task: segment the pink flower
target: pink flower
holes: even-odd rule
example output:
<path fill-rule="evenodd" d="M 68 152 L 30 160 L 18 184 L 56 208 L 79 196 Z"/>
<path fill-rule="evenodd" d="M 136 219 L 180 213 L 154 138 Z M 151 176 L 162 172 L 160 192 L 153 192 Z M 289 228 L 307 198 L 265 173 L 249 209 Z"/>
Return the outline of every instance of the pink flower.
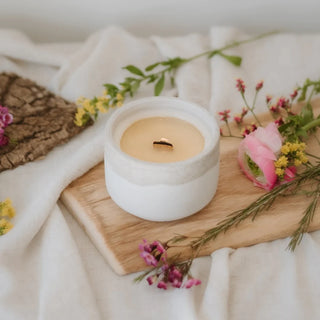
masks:
<path fill-rule="evenodd" d="M 297 89 L 296 88 L 292 94 L 290 94 L 291 99 L 294 100 L 298 93 Z"/>
<path fill-rule="evenodd" d="M 263 188 L 270 191 L 275 185 L 277 181 L 277 176 L 275 172 L 275 167 L 274 162 L 277 158 L 275 154 L 279 153 L 282 145 L 282 138 L 275 124 L 271 123 L 265 128 L 259 127 L 259 128 L 245 137 L 239 146 L 238 161 L 241 168 L 248 178 L 253 181 L 256 186 Z"/>
<path fill-rule="evenodd" d="M 146 277 L 148 278 L 146 279 L 149 285 L 151 285 L 156 281 L 157 277 L 155 276 L 148 276 L 150 277 Z"/>
<path fill-rule="evenodd" d="M 236 115 L 235 117 L 234 115 L 234 120 L 237 124 L 241 124 L 242 123 L 242 119 L 241 115 Z"/>
<path fill-rule="evenodd" d="M 151 254 L 145 251 L 144 251 L 140 253 L 140 256 L 144 259 L 146 264 L 148 265 L 157 266 L 158 262 L 155 257 Z"/>
<path fill-rule="evenodd" d="M 239 91 L 239 92 L 243 94 L 245 91 L 246 86 L 245 85 L 243 80 L 239 78 L 237 79 L 236 80 L 236 86 Z"/>
<path fill-rule="evenodd" d="M 9 140 L 7 136 L 3 135 L 0 135 L 0 146 L 4 146 L 8 144 Z"/>
<path fill-rule="evenodd" d="M 296 167 L 292 166 L 289 167 L 285 169 L 285 174 L 283 180 L 284 178 L 284 182 L 288 182 L 292 181 L 295 177 L 297 171 Z"/>
<path fill-rule="evenodd" d="M 227 119 L 231 117 L 230 116 L 229 113 L 232 112 L 228 109 L 220 112 L 217 113 L 221 116 L 220 120 L 226 122 L 227 122 Z"/>
<path fill-rule="evenodd" d="M 161 289 L 167 290 L 167 286 L 165 282 L 163 281 L 159 281 L 157 287 Z"/>
<path fill-rule="evenodd" d="M 256 91 L 259 91 L 263 86 L 264 83 L 261 79 L 261 81 L 257 83 L 256 87 Z"/>
<path fill-rule="evenodd" d="M 272 96 L 268 95 L 266 97 L 266 103 L 269 104 L 269 103 L 272 99 Z"/>
<path fill-rule="evenodd" d="M 188 288 L 186 289 L 193 287 L 191 286 L 196 286 L 201 284 L 201 281 L 197 279 L 192 278 L 188 280 L 187 281 L 184 286 L 186 288 Z"/>

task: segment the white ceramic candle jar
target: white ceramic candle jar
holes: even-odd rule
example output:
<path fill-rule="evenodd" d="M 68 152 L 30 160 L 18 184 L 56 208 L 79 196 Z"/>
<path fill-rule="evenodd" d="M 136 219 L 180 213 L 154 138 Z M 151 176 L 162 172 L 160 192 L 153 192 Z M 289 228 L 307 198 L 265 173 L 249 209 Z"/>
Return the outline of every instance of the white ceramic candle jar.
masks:
<path fill-rule="evenodd" d="M 197 212 L 209 203 L 216 191 L 219 172 L 219 128 L 217 122 L 205 109 L 192 103 L 169 97 L 151 97 L 130 102 L 113 113 L 107 122 L 105 150 L 105 165 L 106 185 L 111 198 L 124 210 L 134 215 L 144 219 L 156 221 L 168 221 L 182 218 Z"/>

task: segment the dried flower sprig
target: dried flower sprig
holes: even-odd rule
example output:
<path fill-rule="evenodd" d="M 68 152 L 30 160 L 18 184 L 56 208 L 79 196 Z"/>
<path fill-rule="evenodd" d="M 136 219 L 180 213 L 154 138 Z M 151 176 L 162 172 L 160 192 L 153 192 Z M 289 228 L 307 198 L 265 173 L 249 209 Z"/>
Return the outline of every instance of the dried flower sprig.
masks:
<path fill-rule="evenodd" d="M 226 54 L 225 51 L 232 48 L 275 34 L 275 32 L 270 32 L 240 41 L 235 41 L 221 48 L 207 51 L 188 58 L 175 57 L 154 63 L 144 68 L 144 70 L 133 65 L 130 65 L 123 67 L 132 75 L 125 78 L 124 81 L 117 85 L 111 84 L 105 84 L 104 86 L 106 90 L 102 96 L 92 98 L 94 99 L 80 98 L 77 102 L 79 107 L 75 116 L 75 124 L 78 126 L 83 126 L 90 120 L 88 119 L 96 120 L 99 112 L 106 112 L 111 108 L 122 105 L 123 102 L 128 96 L 133 97 L 143 83 L 149 84 L 154 83 L 154 95 L 156 96 L 160 95 L 164 88 L 166 80 L 170 78 L 171 86 L 175 86 L 175 76 L 176 72 L 181 66 L 201 57 L 206 57 L 210 59 L 215 56 L 219 56 L 236 66 L 241 66 L 242 58 L 238 56 Z"/>
<path fill-rule="evenodd" d="M 0 235 L 4 235 L 5 234 L 13 228 L 13 224 L 9 221 L 15 216 L 15 210 L 10 199 L 6 199 L 5 201 L 0 202 Z"/>

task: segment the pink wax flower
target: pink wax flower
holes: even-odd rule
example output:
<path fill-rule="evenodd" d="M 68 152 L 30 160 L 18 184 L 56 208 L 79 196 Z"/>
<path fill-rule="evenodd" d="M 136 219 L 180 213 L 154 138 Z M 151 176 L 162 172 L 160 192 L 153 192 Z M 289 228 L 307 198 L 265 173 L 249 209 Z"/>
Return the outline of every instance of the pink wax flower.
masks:
<path fill-rule="evenodd" d="M 265 128 L 260 127 L 245 137 L 239 146 L 238 161 L 241 168 L 248 178 L 253 181 L 255 185 L 265 189 L 269 191 L 277 184 L 277 176 L 275 172 L 275 166 L 274 162 L 277 158 L 277 155 L 280 151 L 282 144 L 282 138 L 275 123 L 271 123 Z"/>
<path fill-rule="evenodd" d="M 201 284 L 201 280 L 196 279 L 194 278 L 190 278 L 185 284 L 185 288 L 189 289 L 190 288 L 193 286 L 196 286 Z"/>

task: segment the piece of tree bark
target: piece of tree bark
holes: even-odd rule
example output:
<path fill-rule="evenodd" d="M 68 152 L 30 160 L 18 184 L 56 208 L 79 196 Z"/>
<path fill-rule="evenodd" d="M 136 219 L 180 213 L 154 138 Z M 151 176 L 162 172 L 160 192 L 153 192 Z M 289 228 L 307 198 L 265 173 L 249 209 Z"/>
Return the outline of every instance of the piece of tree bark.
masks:
<path fill-rule="evenodd" d="M 32 81 L 14 74 L 0 73 L 0 105 L 8 107 L 9 111 L 13 116 L 13 122 L 5 129 L 5 133 L 11 141 L 8 145 L 0 148 L 0 172 L 8 169 L 12 169 L 18 166 L 46 155 L 52 149 L 56 146 L 67 142 L 74 136 L 82 131 L 86 127 L 79 127 L 74 124 L 74 116 L 77 108 L 75 104 L 67 101 L 60 97 L 55 95 Z"/>

